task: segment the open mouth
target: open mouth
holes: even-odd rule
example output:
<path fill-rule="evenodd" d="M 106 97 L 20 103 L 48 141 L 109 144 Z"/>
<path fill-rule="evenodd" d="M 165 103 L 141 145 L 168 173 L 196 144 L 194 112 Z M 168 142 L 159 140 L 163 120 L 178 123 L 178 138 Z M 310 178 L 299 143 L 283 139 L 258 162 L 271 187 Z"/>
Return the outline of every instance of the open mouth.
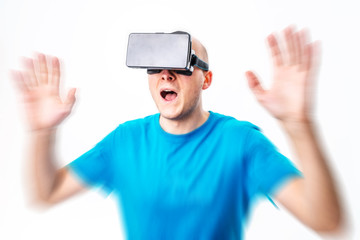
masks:
<path fill-rule="evenodd" d="M 171 90 L 162 90 L 160 94 L 163 99 L 167 101 L 171 101 L 175 99 L 177 97 L 177 93 Z"/>

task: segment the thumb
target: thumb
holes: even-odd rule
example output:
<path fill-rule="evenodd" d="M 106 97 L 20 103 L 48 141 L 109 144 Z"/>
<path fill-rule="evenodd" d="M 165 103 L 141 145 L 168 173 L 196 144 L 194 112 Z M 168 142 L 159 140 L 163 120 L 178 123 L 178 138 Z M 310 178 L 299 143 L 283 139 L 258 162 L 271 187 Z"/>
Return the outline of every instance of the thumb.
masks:
<path fill-rule="evenodd" d="M 265 93 L 265 91 L 261 85 L 261 84 L 259 81 L 257 76 L 251 71 L 247 71 L 245 74 L 248 81 L 248 85 L 251 90 L 257 99 L 260 100 L 260 99 Z"/>
<path fill-rule="evenodd" d="M 72 108 L 74 104 L 76 99 L 75 95 L 76 91 L 76 88 L 71 88 L 68 93 L 66 98 L 65 103 L 70 109 Z"/>

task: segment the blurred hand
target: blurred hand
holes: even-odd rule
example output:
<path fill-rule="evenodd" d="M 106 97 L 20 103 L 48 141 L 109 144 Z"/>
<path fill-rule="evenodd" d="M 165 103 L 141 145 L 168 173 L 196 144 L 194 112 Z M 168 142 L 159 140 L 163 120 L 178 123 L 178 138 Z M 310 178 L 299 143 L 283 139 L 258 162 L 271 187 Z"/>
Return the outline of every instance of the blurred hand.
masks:
<path fill-rule="evenodd" d="M 69 91 L 65 100 L 62 100 L 59 94 L 60 66 L 58 58 L 54 57 L 47 57 L 42 54 L 38 54 L 35 59 L 24 59 L 24 69 L 21 71 L 13 71 L 14 79 L 20 91 L 26 110 L 26 115 L 30 130 L 46 130 L 54 128 L 62 122 L 70 113 L 75 102 L 75 95 L 76 89 L 74 88 Z M 46 58 L 48 58 L 49 65 L 48 63 Z"/>
<path fill-rule="evenodd" d="M 294 31 L 293 27 L 288 27 L 283 31 L 285 46 L 283 50 L 273 34 L 269 35 L 267 39 L 271 53 L 274 69 L 274 76 L 272 85 L 270 89 L 266 90 L 262 87 L 258 79 L 253 72 L 249 71 L 246 74 L 249 86 L 260 104 L 274 117 L 283 122 L 298 122 L 309 121 L 311 117 L 312 95 L 314 73 L 317 68 L 317 62 L 315 61 L 316 53 L 316 43 L 308 43 L 308 33 L 304 30 L 297 32 Z"/>

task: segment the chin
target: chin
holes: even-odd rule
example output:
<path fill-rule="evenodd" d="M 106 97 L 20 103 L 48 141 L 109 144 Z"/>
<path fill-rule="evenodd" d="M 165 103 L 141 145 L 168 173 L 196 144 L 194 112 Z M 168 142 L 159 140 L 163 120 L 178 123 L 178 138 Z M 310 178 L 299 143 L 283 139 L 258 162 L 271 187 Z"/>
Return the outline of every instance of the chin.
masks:
<path fill-rule="evenodd" d="M 161 116 L 162 117 L 166 119 L 174 120 L 180 117 L 181 115 L 181 111 L 177 105 L 177 107 L 175 106 L 167 105 L 163 105 L 160 103 L 161 104 L 157 104 L 157 107 L 159 112 Z"/>
<path fill-rule="evenodd" d="M 161 117 L 170 120 L 178 121 L 180 120 L 184 120 L 188 117 L 190 116 L 193 111 L 181 112 L 183 111 L 163 111 L 165 110 L 161 111 L 160 112 Z"/>
<path fill-rule="evenodd" d="M 181 114 L 178 114 L 174 112 L 166 111 L 160 111 L 160 113 L 161 117 L 167 119 L 172 120 L 176 120 L 180 118 L 181 116 Z"/>

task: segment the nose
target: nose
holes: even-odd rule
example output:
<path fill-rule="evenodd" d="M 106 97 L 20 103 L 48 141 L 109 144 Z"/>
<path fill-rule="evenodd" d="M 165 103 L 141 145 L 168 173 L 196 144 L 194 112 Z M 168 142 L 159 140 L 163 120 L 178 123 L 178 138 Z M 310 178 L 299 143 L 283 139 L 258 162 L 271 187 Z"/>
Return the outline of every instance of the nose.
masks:
<path fill-rule="evenodd" d="M 175 76 L 171 71 L 164 69 L 163 71 L 162 69 L 161 76 L 162 76 L 162 80 L 172 81 L 175 80 Z"/>

